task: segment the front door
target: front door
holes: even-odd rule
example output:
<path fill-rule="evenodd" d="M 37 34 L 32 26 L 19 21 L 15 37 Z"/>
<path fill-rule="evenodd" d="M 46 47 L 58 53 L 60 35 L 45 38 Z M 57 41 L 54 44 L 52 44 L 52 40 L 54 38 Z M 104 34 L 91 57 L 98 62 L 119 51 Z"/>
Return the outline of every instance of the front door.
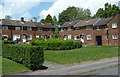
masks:
<path fill-rule="evenodd" d="M 102 45 L 102 36 L 96 36 L 96 45 Z"/>

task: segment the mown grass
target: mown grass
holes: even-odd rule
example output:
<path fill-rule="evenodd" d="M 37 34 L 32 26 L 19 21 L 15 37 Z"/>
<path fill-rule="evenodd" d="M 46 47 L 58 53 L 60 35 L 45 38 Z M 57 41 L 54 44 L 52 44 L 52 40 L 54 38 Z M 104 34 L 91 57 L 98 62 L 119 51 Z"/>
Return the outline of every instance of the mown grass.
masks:
<path fill-rule="evenodd" d="M 54 62 L 62 64 L 78 63 L 80 62 L 87 61 L 99 60 L 100 59 L 114 57 L 118 57 L 118 48 L 115 46 L 85 46 L 83 47 L 78 49 L 68 50 L 62 50 L 58 51 L 52 50 L 47 50 L 43 53 L 45 53 L 45 60 L 48 61 Z"/>
<path fill-rule="evenodd" d="M 4 58 L 2 58 L 2 74 L 8 74 L 12 73 L 26 71 L 30 69 L 26 67 L 21 64 L 15 62 Z M 1 58 L 1 57 L 0 56 L 0 58 Z"/>

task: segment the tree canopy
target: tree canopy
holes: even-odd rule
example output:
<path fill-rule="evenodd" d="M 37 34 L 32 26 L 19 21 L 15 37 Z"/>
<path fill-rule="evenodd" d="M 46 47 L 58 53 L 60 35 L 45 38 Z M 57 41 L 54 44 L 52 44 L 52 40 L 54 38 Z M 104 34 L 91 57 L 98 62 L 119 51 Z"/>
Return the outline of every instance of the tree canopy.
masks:
<path fill-rule="evenodd" d="M 72 6 L 73 7 L 69 7 L 65 10 L 62 11 L 64 12 L 59 13 L 59 23 L 60 25 L 66 22 L 76 20 L 81 20 L 86 19 L 84 18 L 88 15 L 91 15 L 91 13 L 89 9 L 85 9 Z"/>
<path fill-rule="evenodd" d="M 47 23 L 52 23 L 50 24 L 54 25 L 54 23 L 51 15 L 49 14 L 48 14 L 45 19 L 46 24 Z"/>
<path fill-rule="evenodd" d="M 108 3 L 107 2 L 104 6 L 104 8 L 99 8 L 95 15 L 94 14 L 93 18 L 101 17 L 99 18 L 106 18 L 114 16 L 116 13 L 120 12 L 120 11 L 119 7 L 114 4 L 112 5 Z"/>

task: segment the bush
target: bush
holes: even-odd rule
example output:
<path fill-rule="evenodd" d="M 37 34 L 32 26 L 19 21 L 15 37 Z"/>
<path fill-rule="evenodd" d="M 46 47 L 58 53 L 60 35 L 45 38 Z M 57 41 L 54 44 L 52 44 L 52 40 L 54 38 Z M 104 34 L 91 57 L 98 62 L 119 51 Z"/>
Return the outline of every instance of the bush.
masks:
<path fill-rule="evenodd" d="M 12 41 L 7 41 L 9 40 L 6 41 L 2 40 L 2 44 L 16 44 Z"/>
<path fill-rule="evenodd" d="M 39 46 L 25 45 L 3 45 L 3 52 L 2 50 L 3 54 L 2 54 L 4 58 L 10 59 L 19 63 L 21 63 L 26 66 L 32 70 L 34 70 L 39 67 L 39 66 L 43 64 L 44 60 L 44 55 L 43 48 Z"/>
<path fill-rule="evenodd" d="M 77 42 L 73 40 L 69 40 L 55 39 L 49 39 L 47 40 L 36 40 L 31 44 L 34 45 L 42 45 L 45 49 L 50 50 L 68 50 L 82 47 L 82 46 L 81 42 Z"/>

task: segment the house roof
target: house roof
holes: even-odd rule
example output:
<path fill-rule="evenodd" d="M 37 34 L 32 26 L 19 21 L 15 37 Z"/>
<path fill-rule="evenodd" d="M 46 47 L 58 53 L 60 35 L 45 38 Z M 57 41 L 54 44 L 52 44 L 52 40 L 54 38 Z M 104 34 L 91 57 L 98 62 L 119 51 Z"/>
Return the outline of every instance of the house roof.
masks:
<path fill-rule="evenodd" d="M 32 27 L 36 27 L 49 28 L 55 28 L 51 25 L 53 24 L 47 23 L 43 23 L 37 22 L 25 21 L 24 23 L 20 21 L 16 20 L 10 20 L 0 19 L 0 20 L 2 23 L 2 25 L 11 26 L 23 26 Z"/>
<path fill-rule="evenodd" d="M 73 26 L 78 22 L 80 21 L 78 20 L 74 20 L 76 21 L 66 22 L 60 27 L 69 27 Z"/>

